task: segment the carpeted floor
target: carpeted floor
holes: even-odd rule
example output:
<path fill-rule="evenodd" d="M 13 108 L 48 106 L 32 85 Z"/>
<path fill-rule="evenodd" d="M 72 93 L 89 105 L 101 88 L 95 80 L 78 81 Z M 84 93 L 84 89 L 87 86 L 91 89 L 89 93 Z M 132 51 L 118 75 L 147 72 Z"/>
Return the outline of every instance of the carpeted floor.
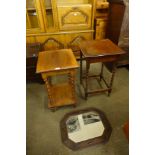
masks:
<path fill-rule="evenodd" d="M 125 68 L 118 68 L 115 76 L 112 93 L 109 98 L 106 93 L 99 94 L 88 97 L 88 100 L 84 100 L 82 96 L 83 96 L 83 90 L 81 86 L 80 88 L 79 81 L 79 69 L 77 73 L 76 89 L 78 104 L 76 108 L 74 108 L 71 106 L 60 107 L 56 112 L 53 112 L 47 108 L 48 99 L 46 90 L 44 85 L 39 84 L 35 83 L 27 84 L 27 92 L 26 96 L 27 96 L 26 118 L 27 134 L 26 132 L 27 146 L 27 155 L 87 155 L 85 154 L 94 155 L 129 155 L 129 146 L 128 141 L 125 136 L 122 128 L 125 123 L 129 118 L 129 71 Z M 61 140 L 60 129 L 59 123 L 62 118 L 65 114 L 74 110 L 83 109 L 88 107 L 94 107 L 104 111 L 113 129 L 111 136 L 109 140 L 106 144 L 99 144 L 76 151 L 72 151 L 63 144 Z M 91 72 L 99 72 L 100 68 L 100 64 L 96 64 L 91 67 Z M 96 87 L 96 85 L 92 80 L 90 86 Z M 61 77 L 62 80 L 66 79 Z M 57 78 L 54 79 L 57 81 Z"/>

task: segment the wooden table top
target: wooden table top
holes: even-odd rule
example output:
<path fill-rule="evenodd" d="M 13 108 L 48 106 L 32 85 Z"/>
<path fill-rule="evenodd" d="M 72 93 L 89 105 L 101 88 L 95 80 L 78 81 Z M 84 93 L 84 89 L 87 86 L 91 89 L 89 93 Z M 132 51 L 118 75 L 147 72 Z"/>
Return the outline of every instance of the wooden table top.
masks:
<path fill-rule="evenodd" d="M 125 54 L 125 51 L 124 51 L 115 44 L 110 40 L 109 39 L 105 39 L 103 40 L 94 40 L 82 41 L 80 44 L 80 48 L 84 56 L 84 57 L 88 58 L 86 57 L 96 57 L 103 56 L 114 55 L 118 55 Z"/>
<path fill-rule="evenodd" d="M 54 71 L 63 70 L 67 69 L 78 68 L 79 66 L 73 53 L 71 49 L 57 49 L 59 50 L 54 50 L 39 52 L 38 58 L 37 65 L 36 73 L 40 73 Z"/>

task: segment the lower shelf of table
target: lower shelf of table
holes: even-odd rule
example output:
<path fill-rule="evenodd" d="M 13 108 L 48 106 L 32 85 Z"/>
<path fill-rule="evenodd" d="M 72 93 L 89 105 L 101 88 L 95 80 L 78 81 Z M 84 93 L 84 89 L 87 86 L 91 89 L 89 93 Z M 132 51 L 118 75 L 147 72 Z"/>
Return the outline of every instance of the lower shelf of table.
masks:
<path fill-rule="evenodd" d="M 53 85 L 51 88 L 52 92 L 51 96 L 52 96 L 53 101 L 51 104 L 49 101 L 48 108 L 52 108 L 62 106 L 76 104 L 76 101 L 72 94 L 73 94 L 72 86 L 68 83 L 65 83 L 61 84 Z"/>

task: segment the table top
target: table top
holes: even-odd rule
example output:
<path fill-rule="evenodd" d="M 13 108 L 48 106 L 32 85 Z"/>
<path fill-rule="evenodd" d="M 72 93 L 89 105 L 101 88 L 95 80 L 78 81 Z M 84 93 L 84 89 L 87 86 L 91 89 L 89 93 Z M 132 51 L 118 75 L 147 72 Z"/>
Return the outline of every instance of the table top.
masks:
<path fill-rule="evenodd" d="M 86 57 L 98 57 L 102 56 L 115 55 L 121 55 L 127 53 L 124 51 L 110 40 L 109 39 L 105 39 L 103 40 L 94 40 L 82 41 L 80 44 L 80 48 L 84 56 L 84 57 L 88 58 Z"/>
<path fill-rule="evenodd" d="M 54 71 L 69 69 L 78 68 L 79 66 L 73 53 L 71 49 L 57 49 L 59 50 L 55 50 L 45 51 L 39 52 L 38 58 L 37 65 L 36 73 L 40 73 Z"/>

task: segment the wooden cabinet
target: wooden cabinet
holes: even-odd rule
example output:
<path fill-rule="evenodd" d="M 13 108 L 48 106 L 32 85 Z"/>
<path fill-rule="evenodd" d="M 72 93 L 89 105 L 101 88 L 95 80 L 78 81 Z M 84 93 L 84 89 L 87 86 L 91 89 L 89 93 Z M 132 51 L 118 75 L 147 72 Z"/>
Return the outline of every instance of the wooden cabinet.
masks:
<path fill-rule="evenodd" d="M 60 30 L 66 30 L 71 29 L 75 30 L 80 29 L 87 29 L 91 28 L 91 22 L 92 16 L 91 18 L 92 14 L 91 12 L 92 10 L 92 4 L 85 4 L 81 5 L 58 5 L 58 12 L 59 26 Z"/>
<path fill-rule="evenodd" d="M 45 32 L 53 32 L 57 30 L 58 25 L 57 18 L 57 14 L 56 1 L 54 0 L 41 0 L 40 2 L 42 15 L 45 28 Z"/>
<path fill-rule="evenodd" d="M 95 39 L 98 40 L 105 38 L 106 31 L 107 25 L 107 20 L 106 20 L 103 18 L 96 18 L 95 21 Z"/>
<path fill-rule="evenodd" d="M 44 25 L 42 17 L 41 6 L 39 2 L 39 0 L 26 0 L 26 26 L 27 30 L 26 33 L 28 34 L 35 33 L 44 32 L 45 28 L 44 30 Z"/>
<path fill-rule="evenodd" d="M 118 66 L 122 66 L 130 64 L 129 63 L 129 20 L 128 16 L 129 12 L 128 7 L 128 0 L 109 0 L 110 4 L 109 11 L 109 17 L 107 29 L 106 37 L 110 39 L 116 44 L 127 52 L 125 56 L 124 54 L 123 58 L 122 56 L 118 64 Z"/>
<path fill-rule="evenodd" d="M 110 39 L 116 44 L 118 44 L 121 28 L 122 23 L 125 9 L 125 6 L 123 0 L 110 0 L 109 16 L 109 20 L 108 25 L 106 37 Z"/>
<path fill-rule="evenodd" d="M 46 39 L 50 38 L 54 38 L 55 42 L 52 42 L 49 46 L 53 49 L 58 46 L 57 45 L 57 41 L 64 45 L 64 48 L 73 47 L 77 46 L 78 49 L 78 43 L 82 40 L 89 39 L 93 39 L 94 25 L 95 0 L 40 0 L 26 0 L 27 5 L 26 8 L 27 22 L 26 20 L 27 27 L 26 42 L 29 43 L 34 43 L 38 42 L 43 43 Z"/>
<path fill-rule="evenodd" d="M 95 28 L 94 26 L 95 32 L 94 37 L 96 40 L 100 40 L 105 38 L 106 34 L 107 26 L 108 18 L 109 6 L 109 2 L 106 0 L 96 0 L 96 6 L 95 21 Z"/>

